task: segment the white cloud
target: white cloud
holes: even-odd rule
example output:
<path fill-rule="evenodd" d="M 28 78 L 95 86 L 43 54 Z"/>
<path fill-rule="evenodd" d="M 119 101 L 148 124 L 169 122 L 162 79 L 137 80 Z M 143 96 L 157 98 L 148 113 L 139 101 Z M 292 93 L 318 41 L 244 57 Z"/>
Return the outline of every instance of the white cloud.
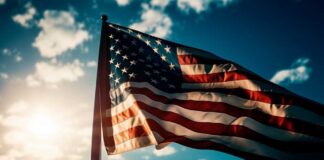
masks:
<path fill-rule="evenodd" d="M 279 84 L 283 84 L 300 83 L 304 82 L 308 80 L 310 76 L 312 69 L 306 65 L 311 61 L 307 58 L 299 58 L 292 64 L 291 68 L 278 71 L 271 79 L 272 82 Z"/>
<path fill-rule="evenodd" d="M 0 0 L 0 5 L 4 5 L 6 1 L 7 0 Z"/>
<path fill-rule="evenodd" d="M 74 16 L 70 12 L 66 11 L 45 10 L 44 17 L 39 21 L 38 26 L 42 29 L 36 38 L 33 46 L 37 48 L 43 57 L 52 58 L 62 54 L 67 51 L 76 48 L 78 45 L 91 38 L 91 36 L 88 31 L 84 30 L 84 24 L 76 22 Z"/>
<path fill-rule="evenodd" d="M 2 51 L 2 54 L 6 56 L 11 56 L 12 54 L 12 53 L 8 48 L 4 48 Z"/>
<path fill-rule="evenodd" d="M 170 1 L 171 0 L 151 0 L 150 4 L 153 6 L 157 6 L 163 8 L 165 8 L 167 5 L 168 7 L 168 5 Z"/>
<path fill-rule="evenodd" d="M 147 4 L 143 4 L 142 9 L 143 7 L 143 10 L 141 16 L 141 20 L 130 25 L 130 29 L 131 28 L 138 30 L 142 32 L 145 32 L 154 36 L 160 37 L 163 38 L 168 36 L 171 32 L 172 21 L 170 17 L 166 14 L 165 14 L 161 8 L 159 9 L 152 8 L 151 6 Z"/>
<path fill-rule="evenodd" d="M 7 109 L 6 113 L 11 114 L 21 113 L 25 111 L 28 107 L 29 105 L 28 103 L 22 100 L 20 100 L 16 102 Z"/>
<path fill-rule="evenodd" d="M 117 4 L 120 6 L 125 6 L 129 4 L 130 4 L 130 0 L 116 0 Z"/>
<path fill-rule="evenodd" d="M 177 6 L 183 11 L 188 13 L 191 9 L 195 11 L 197 12 L 195 13 L 200 13 L 200 12 L 208 9 L 209 5 L 211 2 L 211 0 L 193 0 L 195 1 L 191 0 L 177 0 Z"/>
<path fill-rule="evenodd" d="M 37 12 L 35 7 L 34 7 L 30 2 L 25 5 L 26 11 L 26 13 L 22 14 L 18 14 L 12 17 L 15 22 L 27 28 L 30 27 L 31 23 L 32 20 L 36 13 Z"/>
<path fill-rule="evenodd" d="M 97 62 L 94 60 L 90 61 L 87 62 L 87 67 L 96 67 L 97 66 Z"/>
<path fill-rule="evenodd" d="M 215 4 L 218 7 L 227 7 L 227 6 L 232 4 L 238 1 L 239 0 L 177 0 L 177 5 L 179 9 L 187 13 L 191 10 L 193 10 L 197 13 L 208 10 L 211 4 Z"/>
<path fill-rule="evenodd" d="M 15 60 L 16 62 L 20 62 L 24 59 L 23 58 L 22 56 L 18 54 L 18 55 L 15 56 Z"/>
<path fill-rule="evenodd" d="M 10 76 L 6 73 L 2 72 L 0 72 L 0 77 L 3 79 L 8 79 L 9 77 Z"/>
<path fill-rule="evenodd" d="M 150 160 L 152 158 L 148 155 L 145 155 L 141 157 L 143 158 L 141 159 L 146 160 Z"/>
<path fill-rule="evenodd" d="M 64 81 L 71 82 L 77 81 L 80 77 L 84 76 L 84 72 L 82 68 L 85 65 L 82 63 L 77 59 L 70 63 L 64 64 L 60 62 L 54 61 L 47 63 L 49 62 L 40 61 L 42 62 L 37 62 L 35 66 L 36 70 L 34 74 L 28 75 L 26 78 L 27 84 L 30 86 L 38 86 L 42 84 L 46 84 L 50 86 L 55 86 L 59 83 Z"/>
<path fill-rule="evenodd" d="M 174 147 L 170 146 L 166 146 L 166 147 L 160 150 L 155 150 L 154 149 L 153 154 L 159 157 L 162 156 L 166 156 L 171 155 L 176 153 L 176 149 Z"/>

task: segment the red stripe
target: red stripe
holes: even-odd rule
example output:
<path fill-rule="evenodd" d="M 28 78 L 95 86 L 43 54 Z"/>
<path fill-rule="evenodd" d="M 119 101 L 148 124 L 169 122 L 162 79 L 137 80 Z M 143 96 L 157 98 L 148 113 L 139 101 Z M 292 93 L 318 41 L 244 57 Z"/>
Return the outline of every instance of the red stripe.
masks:
<path fill-rule="evenodd" d="M 184 82 L 193 83 L 206 83 L 219 82 L 223 82 L 239 80 L 249 80 L 253 81 L 253 79 L 258 79 L 258 77 L 244 73 L 241 71 L 237 70 L 235 71 L 221 72 L 217 73 L 207 74 L 187 75 L 182 75 L 183 77 Z"/>
<path fill-rule="evenodd" d="M 293 142 L 286 142 L 280 141 L 267 137 L 248 128 L 244 126 L 236 125 L 228 125 L 216 123 L 206 122 L 196 122 L 182 116 L 173 112 L 163 111 L 152 107 L 146 104 L 141 102 L 136 102 L 139 104 L 140 108 L 146 111 L 162 120 L 176 123 L 190 129 L 191 130 L 196 132 L 209 134 L 214 135 L 234 136 L 239 137 L 245 138 L 257 141 L 279 149 L 291 152 L 315 152 L 322 151 L 324 145 L 319 143 Z"/>
<path fill-rule="evenodd" d="M 217 143 L 205 140 L 195 141 L 197 140 L 192 140 L 183 136 L 179 136 L 167 131 L 156 122 L 155 121 L 151 119 L 147 119 L 147 121 L 150 126 L 150 128 L 156 132 L 166 140 L 162 142 L 159 143 L 170 142 L 175 142 L 192 148 L 203 149 L 210 149 L 227 153 L 235 155 L 245 159 L 252 159 L 256 160 L 260 159 L 261 160 L 268 159 L 270 158 L 250 153 L 244 152 L 233 149 L 222 144 Z"/>
<path fill-rule="evenodd" d="M 219 64 L 232 63 L 232 62 L 220 59 L 208 59 L 202 56 L 194 55 L 178 55 L 178 60 L 180 65 L 193 64 Z"/>
<path fill-rule="evenodd" d="M 294 105 L 302 107 L 307 110 L 311 111 L 319 115 L 320 115 L 324 116 L 324 110 L 323 108 L 324 106 L 316 102 L 306 99 L 306 98 L 295 95 L 281 93 L 269 92 L 257 91 L 253 91 L 241 88 L 228 89 L 224 88 L 208 89 L 204 89 L 200 88 L 202 89 L 187 89 L 185 92 L 197 91 L 202 92 L 202 91 L 207 92 L 213 92 L 225 94 L 238 96 L 242 98 L 257 101 L 263 102 L 271 104 L 292 105 Z"/>
<path fill-rule="evenodd" d="M 112 122 L 112 125 L 114 125 L 122 122 L 132 117 L 135 117 L 137 114 L 138 110 L 138 106 L 136 103 L 132 105 L 134 106 L 130 108 L 112 117 L 108 117 L 106 118 L 111 118 Z"/>
<path fill-rule="evenodd" d="M 264 124 L 274 127 L 290 131 L 297 132 L 310 135 L 319 137 L 324 138 L 324 131 L 323 127 L 307 122 L 296 119 L 283 117 L 272 116 L 261 111 L 254 109 L 252 110 L 240 108 L 221 102 L 200 101 L 186 100 L 170 99 L 161 95 L 157 95 L 148 89 L 144 88 L 134 88 L 130 88 L 131 93 L 136 94 L 141 94 L 145 95 L 151 99 L 163 103 L 167 105 L 170 104 L 174 104 L 187 109 L 194 110 L 209 112 L 219 112 L 228 114 L 235 117 L 239 117 L 244 116 L 249 117 L 258 121 Z"/>
<path fill-rule="evenodd" d="M 117 145 L 129 140 L 135 138 L 141 137 L 148 136 L 150 132 L 148 128 L 144 126 L 135 126 L 137 127 L 133 127 L 116 135 L 107 137 L 115 140 L 115 145 Z"/>
<path fill-rule="evenodd" d="M 215 123 L 203 122 L 196 122 L 186 118 L 178 114 L 172 112 L 164 111 L 154 108 L 144 103 L 140 102 L 135 102 L 133 106 L 125 111 L 123 112 L 132 112 L 132 108 L 140 107 L 141 109 L 146 111 L 162 120 L 169 121 L 179 124 L 185 127 L 197 132 L 215 135 L 219 135 L 234 136 L 246 138 L 258 141 L 282 150 L 293 152 L 316 152 L 321 151 L 324 146 L 323 144 L 314 143 L 298 142 L 285 142 L 277 140 L 267 137 L 248 128 L 243 126 L 237 125 L 228 125 Z M 127 115 L 130 117 L 126 117 L 122 114 L 118 114 L 111 119 L 119 119 L 118 115 L 123 119 L 131 118 L 133 116 L 129 114 Z M 125 133 L 121 133 L 116 137 L 115 141 L 119 142 L 122 137 L 119 137 L 126 134 Z M 126 141 L 129 138 L 125 135 Z"/>

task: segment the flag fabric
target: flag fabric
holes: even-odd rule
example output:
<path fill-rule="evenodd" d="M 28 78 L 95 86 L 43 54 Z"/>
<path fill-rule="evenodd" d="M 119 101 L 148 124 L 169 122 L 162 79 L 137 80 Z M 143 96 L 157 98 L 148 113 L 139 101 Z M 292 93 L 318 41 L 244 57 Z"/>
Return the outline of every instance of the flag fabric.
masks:
<path fill-rule="evenodd" d="M 105 145 L 108 154 L 117 154 L 154 144 L 158 148 L 162 148 L 171 142 L 175 142 L 189 147 L 201 149 L 211 149 L 231 154 L 248 159 L 324 159 L 324 106 L 318 103 L 297 95 L 281 87 L 266 80 L 235 63 L 221 58 L 211 53 L 158 38 L 118 25 L 109 23 L 105 35 L 108 58 L 104 63 L 109 67 L 98 69 L 107 70 L 107 75 L 99 75 L 109 77 L 109 83 L 110 89 L 102 92 L 106 92 L 110 105 L 101 110 Z"/>

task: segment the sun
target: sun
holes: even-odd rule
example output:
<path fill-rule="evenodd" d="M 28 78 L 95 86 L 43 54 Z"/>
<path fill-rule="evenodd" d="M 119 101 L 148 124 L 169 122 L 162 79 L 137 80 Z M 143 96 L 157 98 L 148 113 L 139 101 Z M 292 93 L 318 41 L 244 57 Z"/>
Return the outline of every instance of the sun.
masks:
<path fill-rule="evenodd" d="M 57 121 L 50 115 L 45 113 L 38 113 L 40 114 L 36 114 L 30 117 L 27 127 L 27 128 L 30 133 L 38 138 L 53 138 L 58 131 Z"/>

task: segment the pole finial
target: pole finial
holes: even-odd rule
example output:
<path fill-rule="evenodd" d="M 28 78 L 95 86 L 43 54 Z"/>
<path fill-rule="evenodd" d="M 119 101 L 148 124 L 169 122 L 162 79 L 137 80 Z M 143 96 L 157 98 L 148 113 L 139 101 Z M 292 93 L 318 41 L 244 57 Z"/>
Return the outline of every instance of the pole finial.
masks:
<path fill-rule="evenodd" d="M 104 15 L 101 16 L 101 20 L 104 22 L 106 22 L 108 19 L 107 15 L 102 14 Z"/>

